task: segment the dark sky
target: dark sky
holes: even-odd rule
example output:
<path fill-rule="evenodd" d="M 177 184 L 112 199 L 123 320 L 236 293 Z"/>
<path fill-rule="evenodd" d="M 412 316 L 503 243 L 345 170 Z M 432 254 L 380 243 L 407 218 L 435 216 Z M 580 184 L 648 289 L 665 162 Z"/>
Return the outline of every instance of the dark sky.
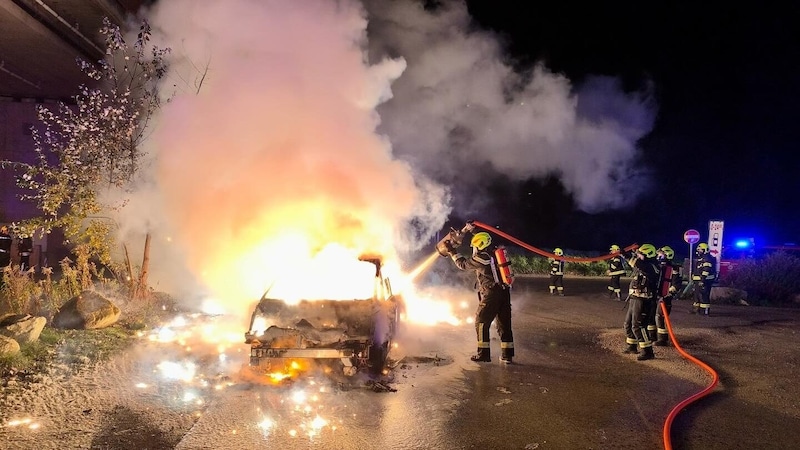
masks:
<path fill-rule="evenodd" d="M 754 2 L 533 2 L 468 0 L 469 12 L 481 25 L 502 34 L 510 56 L 523 66 L 541 60 L 554 72 L 564 73 L 576 84 L 589 74 L 619 76 L 627 87 L 636 90 L 649 81 L 654 82 L 659 111 L 653 131 L 639 142 L 645 164 L 654 168 L 657 187 L 631 209 L 589 215 L 574 210 L 556 180 L 531 181 L 523 186 L 497 181 L 499 209 L 514 212 L 496 221 L 523 239 L 533 239 L 541 245 L 560 245 L 579 249 L 604 247 L 611 243 L 649 242 L 684 249 L 683 232 L 690 228 L 698 229 L 705 240 L 710 220 L 725 220 L 725 242 L 739 236 L 755 237 L 760 244 L 800 243 L 800 136 L 796 106 L 800 98 L 800 41 L 796 32 L 800 17 L 798 6 L 787 2 L 778 7 Z"/>

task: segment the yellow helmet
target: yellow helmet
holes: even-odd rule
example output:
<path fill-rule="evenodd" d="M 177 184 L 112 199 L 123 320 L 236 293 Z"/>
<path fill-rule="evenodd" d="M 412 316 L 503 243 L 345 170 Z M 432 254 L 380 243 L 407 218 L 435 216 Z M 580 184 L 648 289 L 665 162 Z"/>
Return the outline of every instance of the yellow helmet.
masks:
<path fill-rule="evenodd" d="M 649 258 L 653 258 L 655 257 L 657 252 L 655 246 L 651 244 L 644 244 L 636 250 L 641 253 L 646 257 Z"/>
<path fill-rule="evenodd" d="M 699 254 L 703 254 L 708 253 L 709 249 L 709 247 L 707 243 L 701 243 L 699 244 L 698 245 L 696 251 Z"/>
<path fill-rule="evenodd" d="M 674 257 L 674 251 L 671 247 L 667 246 L 663 246 L 658 250 L 663 253 L 667 260 L 672 260 Z"/>
<path fill-rule="evenodd" d="M 609 251 L 612 253 L 616 253 L 620 251 L 620 247 L 618 245 L 614 244 L 615 245 L 611 245 Z"/>
<path fill-rule="evenodd" d="M 479 250 L 483 250 L 491 244 L 491 236 L 486 232 L 477 232 L 472 238 L 470 246 L 477 248 Z"/>
<path fill-rule="evenodd" d="M 556 256 L 563 256 L 563 250 L 560 248 L 555 248 L 553 252 Z"/>

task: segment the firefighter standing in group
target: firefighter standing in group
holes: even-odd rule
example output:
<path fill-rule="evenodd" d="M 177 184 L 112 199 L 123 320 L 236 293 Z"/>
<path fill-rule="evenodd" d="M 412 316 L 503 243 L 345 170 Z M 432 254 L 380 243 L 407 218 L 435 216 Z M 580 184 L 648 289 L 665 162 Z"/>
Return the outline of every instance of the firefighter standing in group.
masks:
<path fill-rule="evenodd" d="M 556 293 L 560 296 L 564 296 L 563 280 L 565 263 L 561 257 L 563 257 L 563 250 L 560 248 L 555 248 L 553 252 L 556 258 L 552 257 L 548 258 L 550 269 L 550 283 L 549 287 L 550 295 L 555 295 Z"/>
<path fill-rule="evenodd" d="M 674 250 L 668 246 L 663 246 L 657 250 L 657 258 L 660 270 L 659 277 L 659 286 L 658 301 L 656 304 L 654 321 L 656 328 L 655 335 L 650 336 L 656 346 L 665 346 L 669 345 L 669 334 L 666 325 L 666 318 L 661 306 L 662 303 L 666 310 L 666 316 L 670 313 L 674 296 L 678 291 L 681 285 L 680 266 L 674 260 Z"/>
<path fill-rule="evenodd" d="M 471 361 L 482 362 L 491 362 L 490 341 L 490 326 L 495 319 L 497 330 L 501 343 L 501 363 L 512 363 L 514 355 L 514 346 L 511 322 L 511 302 L 510 291 L 511 287 L 503 282 L 498 263 L 492 253 L 488 249 L 491 244 L 491 236 L 486 232 L 478 232 L 473 235 L 470 244 L 472 248 L 472 256 L 468 258 L 458 253 L 455 248 L 448 244 L 447 253 L 460 270 L 475 269 L 479 303 L 476 313 L 475 322 L 477 338 L 477 353 L 471 357 Z"/>
<path fill-rule="evenodd" d="M 652 346 L 652 342 L 649 338 L 647 331 L 648 320 L 655 305 L 659 270 L 656 259 L 656 248 L 651 244 L 644 244 L 636 250 L 635 256 L 629 262 L 634 271 L 629 294 L 628 307 L 624 324 L 624 329 L 627 345 L 623 353 L 639 353 L 639 349 L 643 350 L 636 360 L 647 360 L 655 358 Z"/>
<path fill-rule="evenodd" d="M 608 274 L 610 278 L 608 286 L 608 294 L 610 298 L 615 298 L 620 301 L 622 300 L 621 296 L 620 277 L 626 273 L 624 259 L 620 252 L 620 247 L 616 244 L 610 246 L 609 253 L 615 255 L 608 260 Z"/>
<path fill-rule="evenodd" d="M 712 285 L 716 277 L 716 260 L 709 252 L 709 247 L 707 243 L 699 243 L 696 249 L 696 258 L 692 274 L 692 279 L 695 284 L 694 295 L 694 301 L 692 313 L 702 313 L 705 315 L 710 315 L 710 296 Z"/>

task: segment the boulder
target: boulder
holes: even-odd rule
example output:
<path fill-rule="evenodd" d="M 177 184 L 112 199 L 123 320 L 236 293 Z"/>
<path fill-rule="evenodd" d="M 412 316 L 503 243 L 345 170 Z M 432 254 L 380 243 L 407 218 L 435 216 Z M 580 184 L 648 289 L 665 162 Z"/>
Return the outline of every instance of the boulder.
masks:
<path fill-rule="evenodd" d="M 20 347 L 19 343 L 12 338 L 0 335 L 0 356 L 10 355 L 18 353 L 20 351 Z"/>
<path fill-rule="evenodd" d="M 69 300 L 62 306 L 52 320 L 53 327 L 67 329 L 98 329 L 107 327 L 117 322 L 121 314 L 121 310 L 111 301 L 95 291 L 86 290 L 76 297 Z"/>
<path fill-rule="evenodd" d="M 28 315 L 11 315 L 3 318 L 0 322 L 0 334 L 12 338 L 21 344 L 36 341 L 39 337 L 48 320 L 44 317 L 36 317 Z"/>
<path fill-rule="evenodd" d="M 747 305 L 747 292 L 741 289 L 722 286 L 713 286 L 711 290 L 710 297 L 711 301 L 717 301 L 735 303 L 745 305 Z"/>

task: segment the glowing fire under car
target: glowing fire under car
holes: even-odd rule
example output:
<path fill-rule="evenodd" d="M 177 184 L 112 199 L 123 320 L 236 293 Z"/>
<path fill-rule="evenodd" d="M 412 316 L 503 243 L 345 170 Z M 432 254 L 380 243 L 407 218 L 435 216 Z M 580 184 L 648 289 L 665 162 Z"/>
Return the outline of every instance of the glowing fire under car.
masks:
<path fill-rule="evenodd" d="M 253 311 L 249 330 L 245 335 L 245 342 L 250 344 L 250 367 L 258 373 L 269 375 L 277 381 L 309 367 L 309 363 L 319 363 L 327 368 L 338 367 L 345 376 L 352 376 L 361 371 L 376 374 L 381 373 L 385 367 L 390 349 L 397 330 L 402 304 L 401 296 L 393 294 L 389 279 L 382 274 L 380 258 L 361 257 L 360 261 L 373 267 L 363 282 L 372 284 L 372 295 L 367 298 L 345 299 L 304 299 L 291 303 L 279 298 L 273 298 L 273 289 L 269 289 L 263 296 Z"/>

